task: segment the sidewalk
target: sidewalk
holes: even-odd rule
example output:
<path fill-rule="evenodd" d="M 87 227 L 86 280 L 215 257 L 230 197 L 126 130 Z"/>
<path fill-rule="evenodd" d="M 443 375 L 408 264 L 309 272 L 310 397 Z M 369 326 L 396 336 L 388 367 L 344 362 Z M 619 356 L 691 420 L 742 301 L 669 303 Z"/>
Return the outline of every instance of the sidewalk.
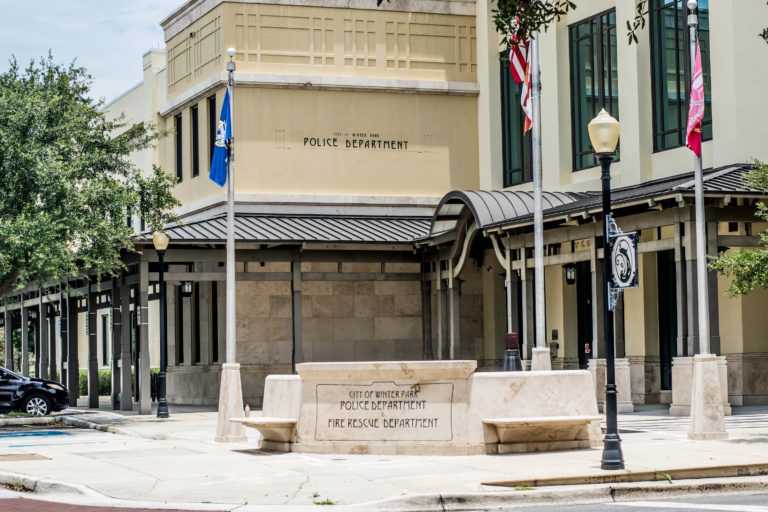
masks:
<path fill-rule="evenodd" d="M 146 506 L 147 502 L 181 508 L 244 510 L 316 510 L 318 504 L 336 504 L 358 510 L 460 510 L 541 502 L 569 503 L 607 501 L 621 495 L 646 496 L 665 491 L 689 492 L 702 488 L 726 490 L 768 490 L 768 468 L 768 407 L 734 408 L 734 415 L 728 418 L 729 441 L 691 441 L 686 438 L 687 418 L 669 418 L 666 407 L 640 407 L 636 413 L 618 416 L 626 470 L 609 472 L 600 469 L 601 449 L 500 456 L 433 456 L 331 455 L 259 452 L 257 431 L 248 430 L 248 443 L 220 444 L 213 442 L 218 414 L 211 407 L 173 406 L 168 420 L 104 410 L 97 412 L 74 410 L 76 420 L 85 420 L 109 432 L 64 428 L 56 435 L 28 438 L 0 437 L 0 481 L 10 481 L 20 475 L 53 481 L 57 485 L 41 483 L 39 490 L 73 493 L 71 499 L 107 503 L 111 497 L 120 502 Z M 649 473 L 660 481 L 594 485 L 609 476 Z M 728 477 L 728 472 L 751 477 L 677 481 L 677 478 Z M 691 473 L 676 476 L 674 470 L 693 469 Z M 509 486 L 485 485 L 491 482 L 504 482 Z M 660 474 L 670 473 L 672 483 Z M 575 485 L 543 486 L 548 483 Z"/>

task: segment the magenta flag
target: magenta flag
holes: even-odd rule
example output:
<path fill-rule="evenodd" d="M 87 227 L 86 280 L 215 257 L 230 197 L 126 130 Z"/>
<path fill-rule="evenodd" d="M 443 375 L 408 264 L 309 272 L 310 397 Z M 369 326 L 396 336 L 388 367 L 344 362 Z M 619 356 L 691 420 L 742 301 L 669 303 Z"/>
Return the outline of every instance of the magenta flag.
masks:
<path fill-rule="evenodd" d="M 699 158 L 701 156 L 702 122 L 704 118 L 705 108 L 704 98 L 703 77 L 700 48 L 697 40 L 695 61 L 692 76 L 692 80 L 686 139 L 686 144 Z"/>

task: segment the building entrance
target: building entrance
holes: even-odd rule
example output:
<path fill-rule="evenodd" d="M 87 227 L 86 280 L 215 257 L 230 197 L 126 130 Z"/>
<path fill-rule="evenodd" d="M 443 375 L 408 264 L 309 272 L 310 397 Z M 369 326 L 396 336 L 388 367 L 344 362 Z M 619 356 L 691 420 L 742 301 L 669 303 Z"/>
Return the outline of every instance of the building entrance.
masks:
<path fill-rule="evenodd" d="M 658 300 L 659 338 L 659 348 L 661 376 L 661 390 L 671 390 L 671 373 L 672 359 L 677 356 L 677 345 L 676 341 L 677 333 L 676 292 L 676 273 L 674 257 L 674 249 L 657 252 Z"/>

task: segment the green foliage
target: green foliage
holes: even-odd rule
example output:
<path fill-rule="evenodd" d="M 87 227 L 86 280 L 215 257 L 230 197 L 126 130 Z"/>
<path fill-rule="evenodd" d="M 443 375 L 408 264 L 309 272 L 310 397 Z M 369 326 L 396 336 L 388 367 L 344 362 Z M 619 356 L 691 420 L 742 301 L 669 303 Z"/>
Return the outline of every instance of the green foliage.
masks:
<path fill-rule="evenodd" d="M 637 43 L 639 42 L 637 35 L 637 31 L 645 27 L 646 23 L 646 17 L 649 12 L 647 6 L 647 0 L 637 0 L 635 15 L 634 20 L 626 22 L 627 30 L 628 44 Z"/>
<path fill-rule="evenodd" d="M 126 158 L 133 152 L 153 145 L 159 135 L 153 128 L 142 124 L 128 125 L 121 119 L 110 121 L 102 110 L 103 104 L 87 97 L 91 79 L 84 68 L 56 64 L 50 55 L 22 69 L 13 58 L 8 70 L 0 75 L 0 187 L 0 231 L 4 235 L 0 248 L 0 294 L 12 286 L 19 288 L 31 281 L 42 282 L 60 280 L 83 271 L 112 276 L 123 267 L 120 249 L 133 250 L 132 231 L 124 222 L 129 214 L 137 214 L 148 220 L 150 229 L 157 229 L 173 218 L 165 212 L 179 204 L 170 192 L 175 180 L 156 168 L 151 176 L 145 176 Z"/>
<path fill-rule="evenodd" d="M 111 381 L 112 379 L 111 370 L 107 369 L 98 369 L 98 394 L 101 396 L 109 396 L 111 393 Z M 87 370 L 81 369 L 78 376 L 78 391 L 80 396 L 86 396 L 88 393 L 88 374 Z M 150 377 L 152 387 L 156 386 L 156 375 L 159 375 L 159 368 L 150 368 Z M 132 370 L 132 382 L 135 381 L 134 377 L 135 377 L 133 369 Z M 151 394 L 154 396 L 155 394 L 153 389 Z"/>
<path fill-rule="evenodd" d="M 531 38 L 531 32 L 547 30 L 550 24 L 558 21 L 571 10 L 576 8 L 576 4 L 569 0 L 545 0 L 533 2 L 529 0 L 496 0 L 496 8 L 492 12 L 497 32 L 502 36 L 503 45 L 508 48 L 514 45 L 513 36 L 527 40 Z"/>
<path fill-rule="evenodd" d="M 100 369 L 98 372 L 98 394 L 101 396 L 107 396 L 111 394 L 111 371 L 107 369 Z M 79 372 L 79 377 L 78 384 L 80 397 L 88 394 L 88 374 L 87 370 L 81 370 Z"/>
<path fill-rule="evenodd" d="M 747 249 L 737 250 L 729 254 L 722 253 L 711 261 L 709 266 L 723 275 L 734 278 L 727 291 L 729 296 L 746 295 L 758 287 L 768 288 L 768 233 L 760 233 L 760 240 L 765 247 L 760 249 Z M 768 190 L 768 165 L 753 159 L 751 169 L 747 176 L 746 184 L 751 187 Z M 763 203 L 758 203 L 756 216 L 764 222 L 768 222 L 768 207 Z"/>

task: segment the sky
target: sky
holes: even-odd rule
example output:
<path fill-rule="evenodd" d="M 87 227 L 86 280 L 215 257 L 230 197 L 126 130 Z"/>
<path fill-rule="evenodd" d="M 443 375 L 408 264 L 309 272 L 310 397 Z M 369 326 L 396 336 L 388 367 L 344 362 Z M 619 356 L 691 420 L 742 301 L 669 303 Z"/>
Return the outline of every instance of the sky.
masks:
<path fill-rule="evenodd" d="M 0 0 L 0 10 L 3 14 L 0 23 L 0 72 L 6 71 L 13 55 L 24 68 L 34 58 L 47 56 L 49 49 L 57 63 L 68 63 L 75 59 L 78 65 L 85 67 L 93 77 L 92 98 L 103 98 L 108 102 L 143 80 L 142 55 L 151 48 L 164 48 L 164 34 L 158 23 L 182 4 L 185 0 Z"/>

